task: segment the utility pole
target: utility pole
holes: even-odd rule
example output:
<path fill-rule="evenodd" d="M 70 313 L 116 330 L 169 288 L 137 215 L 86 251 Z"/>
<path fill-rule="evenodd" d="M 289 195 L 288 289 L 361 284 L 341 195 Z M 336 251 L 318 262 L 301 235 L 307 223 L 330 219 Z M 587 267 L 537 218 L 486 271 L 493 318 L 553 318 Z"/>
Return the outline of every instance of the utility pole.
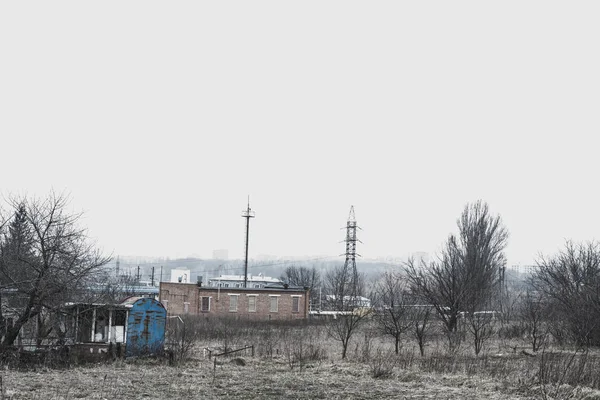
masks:
<path fill-rule="evenodd" d="M 244 288 L 247 288 L 248 264 L 248 258 L 249 236 L 249 224 L 250 218 L 255 218 L 255 213 L 251 209 L 249 205 L 249 195 L 248 198 L 248 202 L 247 209 L 242 212 L 242 217 L 246 219 L 246 234 L 245 251 L 244 274 Z"/>
<path fill-rule="evenodd" d="M 137 282 L 139 285 L 140 279 L 140 267 L 138 264 L 137 269 Z"/>
<path fill-rule="evenodd" d="M 152 268 L 151 283 L 152 287 L 154 287 L 154 282 L 155 268 L 153 265 Z"/>
<path fill-rule="evenodd" d="M 163 267 L 161 264 L 160 275 L 160 282 L 162 282 L 163 278 Z"/>

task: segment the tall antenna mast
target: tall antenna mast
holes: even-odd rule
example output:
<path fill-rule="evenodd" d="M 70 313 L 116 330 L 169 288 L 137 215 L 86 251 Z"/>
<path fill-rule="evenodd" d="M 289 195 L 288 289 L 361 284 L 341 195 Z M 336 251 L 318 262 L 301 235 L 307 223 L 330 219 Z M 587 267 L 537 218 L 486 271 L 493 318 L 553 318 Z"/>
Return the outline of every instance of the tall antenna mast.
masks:
<path fill-rule="evenodd" d="M 248 287 L 247 286 L 248 266 L 248 258 L 249 236 L 249 224 L 250 218 L 255 218 L 255 213 L 251 209 L 249 203 L 249 195 L 248 198 L 248 202 L 247 209 L 242 212 L 242 217 L 246 219 L 246 232 L 245 251 L 244 274 L 244 288 Z"/>

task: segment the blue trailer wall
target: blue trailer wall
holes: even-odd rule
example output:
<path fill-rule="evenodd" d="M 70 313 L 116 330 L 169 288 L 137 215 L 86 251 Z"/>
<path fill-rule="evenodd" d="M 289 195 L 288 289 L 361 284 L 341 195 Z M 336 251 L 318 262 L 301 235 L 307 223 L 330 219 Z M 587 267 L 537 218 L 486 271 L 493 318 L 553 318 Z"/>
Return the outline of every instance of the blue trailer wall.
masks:
<path fill-rule="evenodd" d="M 127 325 L 126 357 L 133 356 L 155 354 L 162 352 L 164 346 L 166 319 L 166 310 L 162 304 L 156 300 L 149 298 L 143 298 L 136 301 L 133 305 L 129 313 Z"/>

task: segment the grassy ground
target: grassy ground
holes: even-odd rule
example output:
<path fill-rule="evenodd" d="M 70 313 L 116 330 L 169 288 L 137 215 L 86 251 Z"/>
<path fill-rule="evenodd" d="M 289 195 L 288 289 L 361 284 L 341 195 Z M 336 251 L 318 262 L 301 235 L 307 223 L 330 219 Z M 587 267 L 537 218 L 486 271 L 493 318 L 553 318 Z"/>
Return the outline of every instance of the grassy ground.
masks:
<path fill-rule="evenodd" d="M 382 398 L 399 399 L 532 399 L 541 397 L 540 388 L 504 379 L 495 379 L 461 373 L 445 374 L 418 371 L 413 368 L 405 369 L 396 365 L 389 377 L 382 379 L 373 378 L 373 364 L 348 361 L 320 361 L 306 364 L 302 370 L 292 369 L 284 357 L 269 358 L 245 357 L 222 359 L 216 366 L 208 359 L 191 360 L 177 367 L 165 365 L 165 361 L 117 361 L 113 363 L 77 367 L 66 370 L 41 369 L 37 371 L 24 372 L 7 370 L 2 372 L 2 382 L 5 398 L 16 399 L 76 399 L 80 398 L 99 399 L 204 399 L 219 398 L 242 399 L 378 399 Z M 600 398 L 600 393 L 588 391 L 578 398 Z"/>
<path fill-rule="evenodd" d="M 33 372 L 4 371 L 2 381 L 6 399 L 75 399 L 79 398 L 100 399 L 199 399 L 216 398 L 249 399 L 279 398 L 294 399 L 376 399 L 380 398 L 411 399 L 506 399 L 535 398 L 517 393 L 517 388 L 493 380 L 457 375 L 422 374 L 399 370 L 393 371 L 392 376 L 386 379 L 373 379 L 368 365 L 346 362 L 310 364 L 301 371 L 291 370 L 283 359 L 263 360 L 244 356 L 245 365 L 240 365 L 240 359 L 223 360 L 213 371 L 214 364 L 208 360 L 191 361 L 179 367 L 152 364 L 148 362 L 130 363 L 121 362 L 62 370 L 44 370 Z"/>
<path fill-rule="evenodd" d="M 483 355 L 475 356 L 467 345 L 461 353 L 450 356 L 444 347 L 444 339 L 433 340 L 428 344 L 425 358 L 420 357 L 413 341 L 407 340 L 400 355 L 395 355 L 389 338 L 370 336 L 366 330 L 357 334 L 348 350 L 348 360 L 340 360 L 341 348 L 339 342 L 331 340 L 322 326 L 281 328 L 273 327 L 257 329 L 233 328 L 224 325 L 214 332 L 198 331 L 202 340 L 194 338 L 187 354 L 188 360 L 171 367 L 166 359 L 124 360 L 76 366 L 66 369 L 38 367 L 34 370 L 21 371 L 4 367 L 0 370 L 2 399 L 189 399 L 376 399 L 568 399 L 600 400 L 600 353 L 570 356 L 570 351 L 534 355 L 500 341 L 491 343 Z M 220 357 L 216 366 L 202 350 L 207 345 L 216 351 L 241 347 L 248 343 L 254 344 L 255 356 L 248 351 L 229 358 Z"/>

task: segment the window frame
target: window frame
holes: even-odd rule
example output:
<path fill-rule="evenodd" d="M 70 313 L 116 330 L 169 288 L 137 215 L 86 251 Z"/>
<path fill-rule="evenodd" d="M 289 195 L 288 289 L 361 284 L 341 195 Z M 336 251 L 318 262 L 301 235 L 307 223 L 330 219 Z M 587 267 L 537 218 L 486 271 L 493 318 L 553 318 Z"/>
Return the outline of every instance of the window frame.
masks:
<path fill-rule="evenodd" d="M 249 294 L 247 295 L 248 305 L 248 312 L 251 313 L 256 313 L 257 311 L 257 299 L 258 295 L 253 295 Z M 253 307 L 250 306 L 252 305 Z"/>
<path fill-rule="evenodd" d="M 269 312 L 272 313 L 277 313 L 279 312 L 278 308 L 279 304 L 279 299 L 280 295 L 269 295 L 270 302 L 269 307 Z M 273 304 L 275 304 L 275 307 L 273 307 Z"/>
<path fill-rule="evenodd" d="M 211 296 L 201 296 L 200 303 L 200 312 L 205 313 L 210 312 L 211 306 Z M 207 300 L 207 306 L 208 304 L 206 311 L 204 308 L 204 302 L 206 298 Z"/>
<path fill-rule="evenodd" d="M 238 312 L 239 300 L 239 294 L 233 294 L 229 293 L 229 312 Z M 233 298 L 235 298 L 235 301 L 232 301 Z M 235 307 L 231 307 L 234 305 L 235 305 Z"/>
<path fill-rule="evenodd" d="M 294 313 L 300 313 L 300 300 L 302 296 L 298 295 L 292 295 L 292 301 L 291 312 Z"/>

